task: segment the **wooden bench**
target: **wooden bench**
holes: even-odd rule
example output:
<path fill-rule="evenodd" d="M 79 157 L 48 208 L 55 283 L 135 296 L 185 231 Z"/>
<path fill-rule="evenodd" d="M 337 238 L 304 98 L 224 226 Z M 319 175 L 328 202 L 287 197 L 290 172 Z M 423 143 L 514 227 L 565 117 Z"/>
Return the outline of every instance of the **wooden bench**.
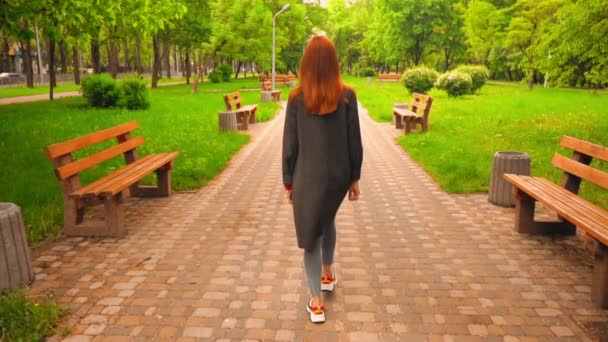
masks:
<path fill-rule="evenodd" d="M 401 75 L 397 74 L 378 74 L 378 81 L 400 81 L 401 77 Z"/>
<path fill-rule="evenodd" d="M 608 161 L 608 148 L 575 138 L 564 136 L 561 141 L 561 146 L 574 151 L 571 159 L 555 153 L 552 162 L 554 166 L 564 171 L 560 186 L 544 178 L 511 174 L 505 174 L 504 178 L 513 185 L 513 192 L 516 200 L 515 217 L 515 230 L 520 233 L 536 234 L 541 233 L 575 234 L 577 227 L 585 232 L 594 249 L 594 266 L 591 291 L 591 298 L 594 303 L 604 308 L 608 308 L 608 211 L 577 196 L 582 179 L 608 190 L 608 173 L 590 166 L 592 159 L 596 158 L 605 162 Z M 534 216 L 535 204 L 538 200 L 546 207 L 558 214 L 558 221 L 535 221 Z"/>
<path fill-rule="evenodd" d="M 131 137 L 131 132 L 139 127 L 137 122 L 133 121 L 67 141 L 51 145 L 46 148 L 46 154 L 53 164 L 54 170 L 63 192 L 64 206 L 64 231 L 65 235 L 90 236 L 107 236 L 118 237 L 126 234 L 123 210 L 121 204 L 129 196 L 169 196 L 171 192 L 171 182 L 170 171 L 179 152 L 162 153 L 154 154 L 139 158 L 136 148 L 144 143 L 143 137 Z M 79 173 L 121 155 L 125 156 L 126 166 L 84 186 L 81 184 Z M 75 160 L 74 152 L 114 138 L 117 140 L 118 144 Z M 84 220 L 85 208 L 103 203 L 105 220 Z M 147 175 L 154 172 L 157 176 L 157 186 L 140 186 L 139 181 Z"/>
<path fill-rule="evenodd" d="M 290 87 L 295 85 L 296 76 L 292 74 L 288 74 L 286 75 L 275 75 L 275 85 L 278 84 L 282 84 Z"/>
<path fill-rule="evenodd" d="M 393 113 L 395 125 L 395 128 L 399 129 L 403 128 L 405 134 L 410 133 L 412 129 L 416 128 L 417 124 L 421 124 L 422 131 L 426 131 L 428 128 L 428 119 L 433 100 L 432 96 L 416 93 L 412 93 L 413 98 L 409 105 L 411 109 L 393 108 Z"/>
<path fill-rule="evenodd" d="M 256 123 L 256 118 L 257 104 L 242 106 L 242 99 L 240 95 L 240 91 L 235 91 L 224 96 L 224 100 L 228 111 L 235 111 L 237 120 L 238 128 L 241 130 L 247 130 L 249 126 L 249 123 Z"/>
<path fill-rule="evenodd" d="M 279 89 L 272 90 L 272 82 L 269 80 L 261 81 L 262 91 L 266 91 L 271 92 L 271 96 L 274 102 L 280 102 L 281 90 Z"/>

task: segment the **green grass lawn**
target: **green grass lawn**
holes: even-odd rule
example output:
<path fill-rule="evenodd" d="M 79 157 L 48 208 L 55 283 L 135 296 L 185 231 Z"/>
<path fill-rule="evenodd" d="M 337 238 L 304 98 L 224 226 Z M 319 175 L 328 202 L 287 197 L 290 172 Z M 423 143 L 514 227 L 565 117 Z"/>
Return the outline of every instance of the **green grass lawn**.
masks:
<path fill-rule="evenodd" d="M 595 94 L 585 91 L 566 89 L 545 89 L 538 87 L 530 91 L 525 86 L 511 85 L 485 85 L 477 95 L 469 95 L 459 98 L 449 98 L 445 92 L 436 90 L 429 92 L 434 99 L 429 120 L 429 131 L 423 134 L 417 133 L 399 137 L 398 142 L 447 192 L 466 193 L 483 192 L 488 190 L 494 152 L 499 151 L 520 151 L 529 153 L 532 161 L 532 174 L 546 177 L 556 182 L 560 181 L 562 173 L 550 164 L 553 154 L 559 152 L 569 156 L 572 152 L 559 147 L 560 138 L 565 134 L 608 147 L 608 94 Z M 376 121 L 387 122 L 392 120 L 392 103 L 409 102 L 410 95 L 400 83 L 373 81 L 369 83 L 363 78 L 346 78 L 345 81 L 355 87 L 359 99 Z M 605 189 L 584 183 L 580 195 L 608 209 L 608 197 Z M 607 165 L 596 160 L 591 164 L 607 171 Z"/>
<path fill-rule="evenodd" d="M 0 106 L 0 151 L 0 201 L 13 202 L 21 206 L 28 228 L 29 241 L 35 243 L 49 236 L 57 235 L 62 225 L 63 204 L 61 190 L 52 170 L 52 166 L 44 153 L 44 148 L 48 145 L 136 119 L 141 127 L 134 134 L 143 136 L 146 142 L 140 150 L 140 155 L 158 152 L 180 151 L 181 155 L 176 159 L 172 177 L 173 188 L 177 190 L 196 189 L 205 184 L 224 168 L 230 159 L 249 139 L 249 135 L 238 133 L 219 133 L 217 112 L 225 108 L 222 93 L 215 92 L 219 87 L 229 91 L 237 90 L 243 85 L 253 84 L 259 86 L 256 80 L 224 83 L 215 85 L 203 83 L 196 94 L 192 95 L 190 85 L 167 86 L 151 90 L 151 108 L 143 111 L 131 111 L 120 109 L 89 109 L 82 97 Z M 258 122 L 272 119 L 280 106 L 275 103 L 259 103 L 260 91 L 242 92 L 245 104 L 258 103 Z M 80 180 L 85 184 L 124 164 L 119 158 L 85 172 Z"/>

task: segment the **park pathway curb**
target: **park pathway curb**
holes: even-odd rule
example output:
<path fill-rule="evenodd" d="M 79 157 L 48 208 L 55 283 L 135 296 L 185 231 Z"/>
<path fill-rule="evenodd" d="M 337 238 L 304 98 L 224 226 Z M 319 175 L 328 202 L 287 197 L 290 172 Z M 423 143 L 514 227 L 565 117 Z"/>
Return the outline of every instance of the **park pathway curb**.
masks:
<path fill-rule="evenodd" d="M 326 297 L 327 323 L 320 325 L 309 324 L 304 308 L 308 297 L 302 270 L 302 252 L 296 247 L 291 210 L 281 183 L 281 148 L 283 113 L 269 123 L 253 125 L 252 140 L 232 160 L 226 170 L 198 192 L 178 193 L 169 198 L 131 200 L 126 209 L 129 234 L 123 239 L 66 238 L 34 252 L 35 280 L 31 294 L 49 297 L 72 308 L 67 323 L 73 328 L 66 341 L 175 340 L 256 341 L 591 341 L 583 329 L 590 322 L 607 323 L 608 313 L 590 305 L 590 258 L 577 237 L 564 239 L 522 236 L 512 232 L 513 210 L 487 204 L 487 195 L 448 195 L 393 141 L 396 131 L 386 124 L 374 123 L 362 107 L 360 113 L 365 152 L 361 185 L 362 197 L 359 202 L 344 202 L 337 220 L 338 234 L 336 269 L 340 281 L 336 292 Z"/>

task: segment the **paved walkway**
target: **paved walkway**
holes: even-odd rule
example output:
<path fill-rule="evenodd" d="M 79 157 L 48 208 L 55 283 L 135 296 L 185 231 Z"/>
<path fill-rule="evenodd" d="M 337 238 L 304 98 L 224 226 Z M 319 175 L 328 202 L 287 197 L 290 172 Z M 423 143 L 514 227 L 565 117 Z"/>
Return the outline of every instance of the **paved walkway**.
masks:
<path fill-rule="evenodd" d="M 13 97 L 5 98 L 0 98 L 0 105 L 4 105 L 20 103 L 33 102 L 49 100 L 49 93 L 44 94 L 30 95 Z M 54 93 L 54 99 L 58 99 L 68 97 L 82 96 L 80 91 L 61 91 Z M 166 83 L 159 83 L 158 86 L 167 86 L 183 84 L 186 82 L 168 82 Z"/>
<path fill-rule="evenodd" d="M 270 123 L 254 125 L 252 142 L 244 148 L 221 175 L 198 192 L 180 193 L 166 199 L 132 200 L 127 208 L 129 233 L 125 239 L 65 239 L 36 251 L 34 294 L 49 295 L 72 308 L 67 324 L 73 327 L 69 341 L 181 340 L 239 341 L 243 340 L 330 341 L 593 341 L 593 328 L 605 326 L 608 312 L 591 306 L 589 299 L 591 277 L 590 258 L 578 237 L 562 239 L 522 236 L 512 233 L 512 210 L 488 205 L 485 195 L 449 196 L 393 142 L 395 131 L 386 124 L 376 124 L 362 111 L 361 119 L 365 151 L 361 201 L 345 202 L 337 219 L 338 239 L 336 270 L 340 281 L 336 293 L 327 297 L 327 322 L 321 326 L 309 323 L 304 307 L 308 297 L 302 270 L 302 252 L 296 247 L 291 210 L 281 184 L 280 160 L 283 113 Z"/>

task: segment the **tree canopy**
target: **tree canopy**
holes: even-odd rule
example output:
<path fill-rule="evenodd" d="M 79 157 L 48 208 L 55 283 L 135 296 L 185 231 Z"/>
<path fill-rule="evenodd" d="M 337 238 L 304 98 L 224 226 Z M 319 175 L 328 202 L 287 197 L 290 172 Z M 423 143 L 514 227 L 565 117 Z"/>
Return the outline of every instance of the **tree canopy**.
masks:
<path fill-rule="evenodd" d="M 13 71 L 16 67 L 10 51 L 19 50 L 23 60 L 22 72 L 27 74 L 28 84 L 33 86 L 33 73 L 40 68 L 53 77 L 57 68 L 62 74 L 74 69 L 75 81 L 79 82 L 79 69 L 90 68 L 97 72 L 108 72 L 114 76 L 124 72 L 152 73 L 154 86 L 158 78 L 181 72 L 189 78 L 192 67 L 209 70 L 221 64 L 231 64 L 237 77 L 243 72 L 269 73 L 271 67 L 273 16 L 287 3 L 290 9 L 276 17 L 277 71 L 296 73 L 304 46 L 313 31 L 325 31 L 335 43 L 345 73 L 357 73 L 370 68 L 378 72 L 401 72 L 406 68 L 422 65 L 441 71 L 450 70 L 462 64 L 483 64 L 489 68 L 492 78 L 527 82 L 530 86 L 548 80 L 551 84 L 590 87 L 605 87 L 608 83 L 608 2 L 602 0 L 330 0 L 327 7 L 294 0 L 41 0 L 0 0 L 0 71 Z M 40 27 L 43 65 L 38 67 L 35 55 L 35 27 Z"/>

